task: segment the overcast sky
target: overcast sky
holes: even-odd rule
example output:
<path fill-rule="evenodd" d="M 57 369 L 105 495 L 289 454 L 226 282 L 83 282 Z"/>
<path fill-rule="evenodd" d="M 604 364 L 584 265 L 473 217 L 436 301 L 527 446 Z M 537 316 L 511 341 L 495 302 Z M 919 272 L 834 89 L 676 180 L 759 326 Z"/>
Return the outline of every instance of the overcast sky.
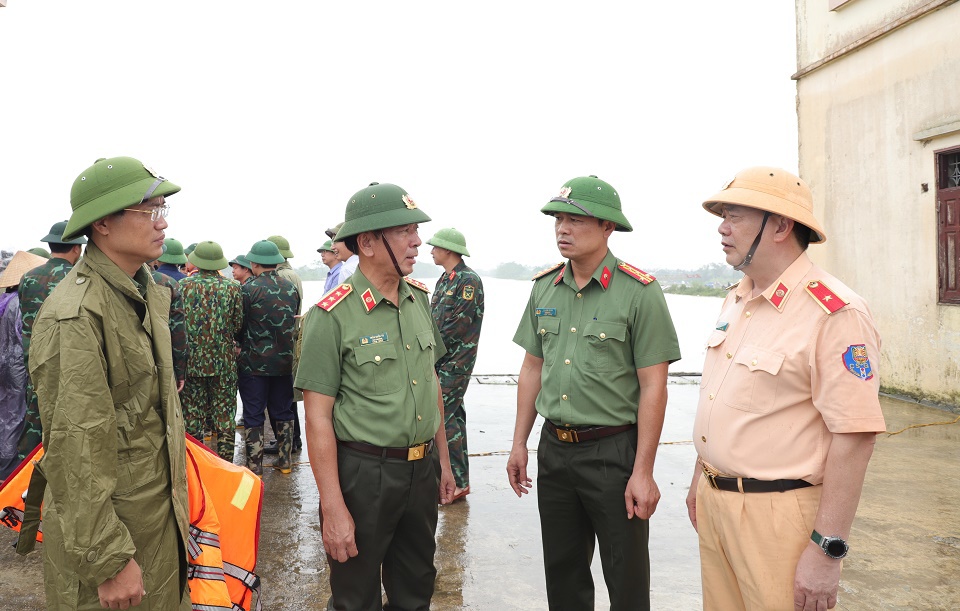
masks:
<path fill-rule="evenodd" d="M 616 187 L 635 232 L 615 235 L 610 246 L 618 256 L 642 268 L 688 267 L 723 261 L 715 221 L 699 205 L 743 167 L 763 164 L 797 171 L 794 2 L 786 0 L 693 0 L 685 2 L 262 2 L 206 0 L 11 0 L 0 11 L 0 203 L 0 247 L 19 250 L 34 247 L 54 222 L 68 218 L 71 182 L 98 157 L 134 156 L 183 188 L 171 198 L 168 235 L 187 243 L 210 239 L 220 243 L 230 258 L 271 233 L 288 237 L 298 266 L 317 259 L 324 229 L 342 220 L 347 198 L 373 180 L 401 185 L 434 221 L 420 227 L 423 241 L 443 226 L 464 231 L 475 268 L 490 268 L 506 260 L 535 264 L 559 261 L 550 220 L 538 211 L 569 178 L 594 173 Z M 430 262 L 429 246 L 424 245 L 419 259 Z"/>

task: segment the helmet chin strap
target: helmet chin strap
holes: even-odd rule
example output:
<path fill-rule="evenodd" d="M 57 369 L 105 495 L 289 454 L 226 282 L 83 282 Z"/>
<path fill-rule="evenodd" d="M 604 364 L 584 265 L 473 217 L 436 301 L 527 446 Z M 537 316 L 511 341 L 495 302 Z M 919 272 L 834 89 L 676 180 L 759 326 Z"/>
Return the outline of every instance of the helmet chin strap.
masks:
<path fill-rule="evenodd" d="M 759 231 L 754 241 L 743 261 L 738 265 L 733 266 L 734 271 L 741 271 L 750 264 L 761 241 L 762 235 L 767 221 L 772 213 L 766 211 L 764 215 Z"/>
<path fill-rule="evenodd" d="M 391 248 L 384 235 L 382 230 L 380 230 L 379 233 L 380 238 L 384 245 L 388 253 L 399 276 L 402 278 L 405 276 L 398 264 L 397 260 Z"/>

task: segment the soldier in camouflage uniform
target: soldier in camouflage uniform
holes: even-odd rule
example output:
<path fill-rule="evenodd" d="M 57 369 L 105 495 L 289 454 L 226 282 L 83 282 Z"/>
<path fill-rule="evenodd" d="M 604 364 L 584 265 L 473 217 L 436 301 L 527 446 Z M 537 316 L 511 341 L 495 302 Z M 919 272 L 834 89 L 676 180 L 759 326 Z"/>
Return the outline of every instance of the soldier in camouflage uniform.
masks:
<path fill-rule="evenodd" d="M 68 221 L 63 221 L 53 225 L 48 235 L 40 240 L 50 246 L 52 253 L 47 262 L 25 273 L 22 279 L 18 290 L 22 320 L 22 338 L 25 366 L 29 372 L 28 354 L 33 323 L 44 301 L 54 288 L 67 274 L 81 256 L 82 245 L 86 243 L 86 238 L 82 236 L 64 242 L 62 235 Z M 26 392 L 27 408 L 23 427 L 18 444 L 18 456 L 21 461 L 42 441 L 42 429 L 36 395 L 32 382 L 28 379 Z"/>
<path fill-rule="evenodd" d="M 297 292 L 302 304 L 303 296 L 303 288 L 301 279 L 288 260 L 294 257 L 287 239 L 280 235 L 276 235 L 266 238 L 277 246 L 285 261 L 277 266 L 277 274 L 291 282 L 297 287 Z M 297 403 L 303 400 L 302 392 L 294 387 L 292 408 L 294 416 L 293 453 L 300 452 L 302 446 L 300 422 Z M 264 446 L 264 452 L 268 454 L 277 454 L 277 443 L 275 438 L 273 442 Z M 298 316 L 296 327 L 298 337 L 302 323 L 299 318 L 300 310 L 296 311 Z M 295 351 L 293 369 L 294 373 L 297 367 L 299 354 Z M 277 429 L 272 416 L 271 423 L 276 438 Z"/>
<path fill-rule="evenodd" d="M 210 419 L 217 438 L 217 452 L 223 460 L 234 461 L 237 373 L 234 338 L 241 331 L 243 320 L 243 300 L 240 285 L 237 281 L 220 276 L 219 271 L 228 265 L 221 248 L 216 242 L 204 241 L 188 256 L 189 260 L 199 271 L 181 282 L 188 340 L 191 347 L 185 387 L 181 395 L 186 431 L 198 438 L 202 437 L 205 420 Z"/>
<path fill-rule="evenodd" d="M 427 243 L 434 246 L 431 253 L 435 263 L 442 266 L 444 270 L 435 287 L 431 304 L 432 312 L 448 352 L 437 360 L 435 367 L 440 382 L 444 405 L 445 428 L 451 464 L 456 484 L 454 500 L 469 494 L 469 467 L 464 397 L 476 360 L 484 309 L 483 287 L 480 277 L 463 262 L 463 256 L 469 256 L 463 234 L 454 228 L 440 229 Z"/>
<path fill-rule="evenodd" d="M 187 338 L 186 324 L 181 291 L 179 283 L 171 277 L 157 270 L 151 270 L 151 274 L 155 282 L 159 285 L 167 287 L 171 293 L 171 300 L 169 318 L 169 328 L 171 336 L 174 371 L 177 383 L 177 391 L 181 392 L 185 384 L 187 364 L 189 356 L 189 346 Z"/>
<path fill-rule="evenodd" d="M 244 322 L 240 335 L 241 351 L 238 363 L 239 387 L 242 402 L 246 436 L 247 467 L 259 475 L 262 471 L 264 410 L 269 408 L 277 422 L 278 434 L 278 457 L 273 465 L 283 473 L 290 473 L 292 468 L 291 460 L 293 429 L 293 354 L 296 335 L 296 315 L 300 308 L 300 299 L 295 286 L 277 274 L 276 267 L 285 260 L 274 243 L 265 240 L 255 243 L 246 257 L 257 277 L 242 285 Z"/>

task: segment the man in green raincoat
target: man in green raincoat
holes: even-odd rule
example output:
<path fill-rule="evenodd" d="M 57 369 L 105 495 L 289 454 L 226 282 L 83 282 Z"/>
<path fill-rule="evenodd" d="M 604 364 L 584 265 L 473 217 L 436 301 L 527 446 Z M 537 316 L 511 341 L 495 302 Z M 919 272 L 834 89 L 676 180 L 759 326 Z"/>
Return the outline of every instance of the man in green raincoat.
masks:
<path fill-rule="evenodd" d="M 90 239 L 85 254 L 49 296 L 34 324 L 30 354 L 30 372 L 37 391 L 46 453 L 37 469 L 46 480 L 43 510 L 44 579 L 48 609 L 136 608 L 153 610 L 190 609 L 185 552 L 189 522 L 185 461 L 185 435 L 173 366 L 169 328 L 170 292 L 156 284 L 144 263 L 158 258 L 162 251 L 167 209 L 164 199 L 180 189 L 133 158 L 100 159 L 75 179 L 71 192 L 72 215 L 62 237 L 67 241 L 84 234 Z"/>

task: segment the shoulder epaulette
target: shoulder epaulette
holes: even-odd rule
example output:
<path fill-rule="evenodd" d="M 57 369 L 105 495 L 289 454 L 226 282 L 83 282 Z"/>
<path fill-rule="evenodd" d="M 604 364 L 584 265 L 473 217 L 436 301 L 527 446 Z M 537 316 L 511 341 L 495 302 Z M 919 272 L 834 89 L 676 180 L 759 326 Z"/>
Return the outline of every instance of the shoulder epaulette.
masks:
<path fill-rule="evenodd" d="M 421 290 L 421 291 L 429 293 L 429 288 L 423 283 L 419 281 L 409 277 L 404 277 L 404 280 L 410 285 L 416 288 Z"/>
<path fill-rule="evenodd" d="M 649 284 L 655 280 L 655 277 L 625 262 L 620 262 L 616 268 L 645 285 Z"/>
<path fill-rule="evenodd" d="M 342 284 L 330 290 L 316 305 L 320 308 L 329 312 L 349 294 L 352 292 L 352 285 L 348 284 Z"/>
<path fill-rule="evenodd" d="M 829 314 L 835 313 L 849 304 L 820 281 L 816 280 L 808 283 L 805 288 L 806 292 L 813 297 L 822 308 Z"/>
<path fill-rule="evenodd" d="M 560 262 L 560 263 L 542 270 L 533 276 L 532 280 L 536 280 L 553 272 L 559 268 L 565 265 L 565 262 Z"/>

